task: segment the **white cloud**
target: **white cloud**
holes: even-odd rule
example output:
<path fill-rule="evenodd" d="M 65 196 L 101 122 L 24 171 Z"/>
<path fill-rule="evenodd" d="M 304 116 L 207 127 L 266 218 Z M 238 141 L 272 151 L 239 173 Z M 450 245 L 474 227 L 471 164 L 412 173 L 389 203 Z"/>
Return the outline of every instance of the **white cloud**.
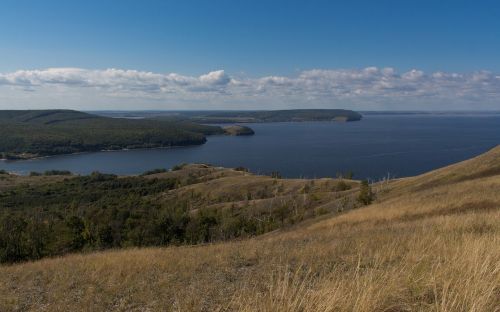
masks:
<path fill-rule="evenodd" d="M 203 83 L 205 83 L 213 85 L 224 85 L 228 84 L 231 80 L 230 77 L 225 74 L 224 70 L 216 70 L 218 71 L 213 71 L 207 74 L 199 76 L 199 80 Z"/>
<path fill-rule="evenodd" d="M 412 70 L 403 74 L 402 77 L 404 79 L 412 81 L 418 80 L 424 77 L 424 72 L 419 70 L 413 69 Z"/>
<path fill-rule="evenodd" d="M 294 76 L 269 76 L 257 78 L 242 77 L 236 78 L 231 77 L 222 70 L 213 71 L 198 77 L 181 75 L 176 73 L 157 73 L 142 71 L 117 69 L 91 70 L 79 68 L 52 68 L 40 70 L 23 70 L 7 73 L 0 73 L 0 108 L 8 108 L 14 103 L 28 107 L 47 106 L 56 97 L 68 107 L 85 109 L 90 108 L 103 108 L 102 103 L 117 103 L 113 108 L 129 109 L 131 107 L 119 107 L 117 99 L 128 99 L 128 103 L 142 103 L 145 107 L 164 108 L 236 108 L 227 103 L 236 103 L 241 108 L 318 107 L 347 107 L 368 109 L 377 108 L 404 109 L 421 109 L 465 108 L 474 109 L 489 108 L 500 109 L 500 80 L 498 75 L 487 71 L 464 73 L 435 72 L 427 74 L 417 68 L 400 74 L 393 68 L 368 67 L 363 69 L 315 69 L 303 71 Z"/>

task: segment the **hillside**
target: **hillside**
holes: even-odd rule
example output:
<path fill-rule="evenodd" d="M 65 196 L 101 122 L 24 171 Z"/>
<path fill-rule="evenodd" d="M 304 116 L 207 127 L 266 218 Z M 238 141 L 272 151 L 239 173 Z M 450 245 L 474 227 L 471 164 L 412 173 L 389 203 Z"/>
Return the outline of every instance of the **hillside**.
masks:
<path fill-rule="evenodd" d="M 377 199 L 369 206 L 343 212 L 337 209 L 253 238 L 195 246 L 183 246 L 163 248 L 137 248 L 74 255 L 0 267 L 0 310 L 78 310 L 83 308 L 94 311 L 166 310 L 179 311 L 499 311 L 500 303 L 500 177 L 500 146 L 474 159 L 414 177 L 373 184 Z M 165 175 L 193 181 L 193 173 L 206 170 L 204 175 L 196 178 L 198 183 L 187 183 L 172 192 L 162 193 L 166 197 L 211 193 L 210 197 L 194 196 L 190 206 L 195 210 L 205 205 L 221 205 L 235 201 L 235 192 L 263 190 L 262 184 L 269 183 L 268 191 L 275 179 L 261 176 L 254 176 L 245 172 L 197 165 L 170 172 L 147 175 L 151 180 Z M 313 194 L 317 194 L 322 202 L 319 207 L 340 207 L 337 200 L 341 198 L 330 180 L 310 181 L 277 179 L 284 196 L 292 195 L 291 203 L 298 202 L 305 185 L 313 185 Z M 2 186 L 4 191 L 22 183 L 8 176 Z M 255 200 L 281 202 L 279 195 Z M 349 181 L 353 187 L 346 192 L 356 192 L 357 185 Z"/>
<path fill-rule="evenodd" d="M 219 127 L 206 126 L 179 120 L 170 120 L 146 119 L 140 120 L 104 117 L 71 110 L 47 110 L 21 111 L 0 111 L 0 158 L 8 158 L 13 159 L 92 151 L 140 148 L 164 147 L 197 144 L 203 144 L 206 140 L 205 136 L 212 134 L 222 134 L 223 130 Z"/>
<path fill-rule="evenodd" d="M 359 204 L 354 199 L 358 185 L 356 181 L 327 179 L 316 180 L 294 179 L 279 179 L 277 172 L 273 177 L 253 175 L 242 168 L 228 169 L 199 164 L 176 166 L 172 172 L 161 169 L 151 171 L 139 176 L 119 176 L 96 173 L 86 176 L 60 175 L 65 172 L 33 173 L 30 177 L 0 174 L 0 263 L 16 262 L 66 254 L 72 252 L 98 250 L 113 248 L 196 244 L 254 236 L 292 225 L 319 215 L 354 208 Z"/>

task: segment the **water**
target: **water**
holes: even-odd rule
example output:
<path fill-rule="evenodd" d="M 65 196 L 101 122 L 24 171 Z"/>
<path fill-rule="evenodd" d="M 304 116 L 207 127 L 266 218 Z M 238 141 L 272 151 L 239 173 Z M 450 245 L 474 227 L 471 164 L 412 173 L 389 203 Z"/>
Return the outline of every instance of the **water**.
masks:
<path fill-rule="evenodd" d="M 139 174 L 147 170 L 158 168 L 169 168 L 180 163 L 207 163 L 228 167 L 244 166 L 256 173 L 268 173 L 278 170 L 284 177 L 323 177 L 334 176 L 339 172 L 353 171 L 356 178 L 368 178 L 377 179 L 387 175 L 398 177 L 415 175 L 478 155 L 500 143 L 500 116 L 475 115 L 471 116 L 381 115 L 377 116 L 368 115 L 360 122 L 342 123 L 318 122 L 249 124 L 257 134 L 250 137 L 210 136 L 206 144 L 198 146 L 162 149 L 101 152 L 59 156 L 25 161 L 0 161 L 0 168 L 26 175 L 31 171 L 43 171 L 52 169 L 69 170 L 80 175 L 96 171 L 119 174 Z"/>

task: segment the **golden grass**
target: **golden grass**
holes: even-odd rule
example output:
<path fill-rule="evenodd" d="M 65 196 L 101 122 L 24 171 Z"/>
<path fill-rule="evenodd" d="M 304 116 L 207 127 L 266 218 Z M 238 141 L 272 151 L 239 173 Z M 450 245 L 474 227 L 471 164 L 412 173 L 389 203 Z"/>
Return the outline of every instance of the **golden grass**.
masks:
<path fill-rule="evenodd" d="M 69 256 L 9 266 L 0 267 L 0 311 L 241 311 L 500 311 L 500 174 L 485 174 L 481 164 L 488 161 L 491 167 L 500 164 L 498 148 L 477 159 L 414 178 L 399 180 L 389 184 L 387 193 L 381 194 L 375 204 L 316 222 L 308 222 L 290 229 L 251 239 L 203 246 L 135 249 Z"/>

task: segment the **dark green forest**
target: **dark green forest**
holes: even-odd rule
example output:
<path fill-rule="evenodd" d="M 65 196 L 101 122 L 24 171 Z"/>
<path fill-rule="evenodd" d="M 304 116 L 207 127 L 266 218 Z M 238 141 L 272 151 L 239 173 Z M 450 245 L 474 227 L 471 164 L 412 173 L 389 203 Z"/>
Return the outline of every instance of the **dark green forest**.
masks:
<path fill-rule="evenodd" d="M 206 135 L 225 133 L 220 127 L 206 126 L 183 120 L 141 119 L 109 118 L 76 111 L 65 110 L 16 111 L 0 111 L 0 158 L 13 159 L 91 151 L 142 148 L 149 148 L 203 144 L 206 140 Z"/>

